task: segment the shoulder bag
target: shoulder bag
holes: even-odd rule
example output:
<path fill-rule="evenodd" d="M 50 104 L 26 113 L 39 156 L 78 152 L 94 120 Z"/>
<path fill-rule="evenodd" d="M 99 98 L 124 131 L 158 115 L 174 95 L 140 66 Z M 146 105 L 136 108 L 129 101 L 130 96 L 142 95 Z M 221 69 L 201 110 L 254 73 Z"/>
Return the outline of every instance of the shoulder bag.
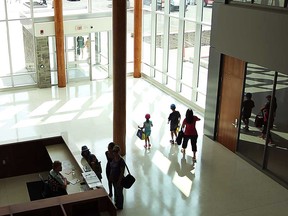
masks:
<path fill-rule="evenodd" d="M 123 159 L 125 164 L 126 170 L 127 168 L 128 174 L 124 177 L 123 177 L 121 182 L 122 186 L 126 189 L 128 189 L 133 185 L 136 180 L 130 173 L 129 169 L 124 159 Z"/>

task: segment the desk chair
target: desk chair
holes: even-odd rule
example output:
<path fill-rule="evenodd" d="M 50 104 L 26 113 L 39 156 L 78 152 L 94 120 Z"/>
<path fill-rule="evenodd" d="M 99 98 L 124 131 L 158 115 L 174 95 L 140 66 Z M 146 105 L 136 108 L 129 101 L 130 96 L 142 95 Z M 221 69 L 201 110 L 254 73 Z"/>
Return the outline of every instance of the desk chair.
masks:
<path fill-rule="evenodd" d="M 52 197 L 58 196 L 67 195 L 67 191 L 61 187 L 60 183 L 49 174 L 48 177 L 47 183 L 49 190 L 49 196 Z"/>
<path fill-rule="evenodd" d="M 43 198 L 47 198 L 51 197 L 51 192 L 50 187 L 48 181 L 49 180 L 44 180 L 43 176 L 40 174 L 39 173 L 39 177 L 42 182 L 42 191 L 41 193 Z"/>

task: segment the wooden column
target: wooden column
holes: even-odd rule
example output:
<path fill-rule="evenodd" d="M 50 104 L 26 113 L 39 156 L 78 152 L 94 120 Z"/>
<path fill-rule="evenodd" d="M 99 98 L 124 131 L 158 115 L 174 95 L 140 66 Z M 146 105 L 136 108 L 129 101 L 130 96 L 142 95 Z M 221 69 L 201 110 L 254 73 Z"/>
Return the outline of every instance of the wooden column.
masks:
<path fill-rule="evenodd" d="M 113 141 L 120 146 L 121 150 L 121 155 L 126 155 L 126 39 L 127 33 L 126 31 L 127 27 L 126 20 L 127 22 L 126 0 L 113 0 L 113 55 Z"/>
<path fill-rule="evenodd" d="M 142 0 L 134 0 L 134 72 L 133 74 L 134 78 L 140 78 L 141 76 L 141 70 L 142 44 Z"/>
<path fill-rule="evenodd" d="M 54 20 L 55 32 L 56 46 L 57 66 L 58 83 L 58 87 L 66 87 L 66 78 L 65 67 L 64 48 L 64 36 L 63 17 L 63 7 L 62 0 L 55 0 L 54 2 L 53 0 L 54 6 Z"/>

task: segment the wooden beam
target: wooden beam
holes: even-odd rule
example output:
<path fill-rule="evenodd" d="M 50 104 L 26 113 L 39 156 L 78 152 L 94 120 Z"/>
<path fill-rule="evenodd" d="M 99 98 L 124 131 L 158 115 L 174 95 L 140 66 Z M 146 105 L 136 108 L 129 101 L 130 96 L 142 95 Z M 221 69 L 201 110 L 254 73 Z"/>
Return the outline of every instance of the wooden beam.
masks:
<path fill-rule="evenodd" d="M 66 87 L 66 81 L 65 64 L 65 60 L 64 53 L 65 55 L 64 48 L 64 36 L 63 17 L 63 7 L 62 0 L 55 0 L 57 1 L 53 1 L 54 5 L 54 20 L 55 32 L 56 46 L 57 66 L 58 83 L 58 87 Z"/>

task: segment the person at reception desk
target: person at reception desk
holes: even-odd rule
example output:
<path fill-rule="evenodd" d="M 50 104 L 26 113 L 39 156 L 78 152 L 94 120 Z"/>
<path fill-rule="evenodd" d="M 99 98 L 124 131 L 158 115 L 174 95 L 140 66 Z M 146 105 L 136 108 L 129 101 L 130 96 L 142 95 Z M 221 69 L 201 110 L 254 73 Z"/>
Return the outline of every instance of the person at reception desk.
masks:
<path fill-rule="evenodd" d="M 67 191 L 66 190 L 67 186 L 70 182 L 60 173 L 62 170 L 62 163 L 59 161 L 54 161 L 52 165 L 52 169 L 49 173 L 48 178 L 48 182 L 50 190 L 50 196 L 54 197 L 55 196 L 67 195 Z"/>
<path fill-rule="evenodd" d="M 112 183 L 109 178 L 111 170 L 111 165 L 110 165 L 114 157 L 113 152 L 113 148 L 115 145 L 115 143 L 114 142 L 110 142 L 108 145 L 108 149 L 105 153 L 107 161 L 106 166 L 106 176 L 108 180 L 109 194 L 110 198 L 111 197 L 113 196 Z"/>
<path fill-rule="evenodd" d="M 90 166 L 97 176 L 101 183 L 102 176 L 102 172 L 101 161 L 98 161 L 97 157 L 93 154 L 91 154 L 90 157 L 90 161 L 91 161 L 89 165 L 90 165 Z"/>
<path fill-rule="evenodd" d="M 120 155 L 121 148 L 117 145 L 116 144 L 113 148 L 112 153 L 113 151 L 113 159 L 110 164 L 111 167 L 109 179 L 112 183 L 114 188 L 114 192 L 115 198 L 114 196 L 115 203 L 115 205 L 119 210 L 123 209 L 124 198 L 123 191 L 123 187 L 121 183 L 122 179 L 124 176 L 125 166 L 125 162 L 124 160 Z"/>
<path fill-rule="evenodd" d="M 91 159 L 91 153 L 88 147 L 86 146 L 82 146 L 81 150 L 81 154 L 84 159 L 85 157 L 85 159 L 90 165 Z"/>

